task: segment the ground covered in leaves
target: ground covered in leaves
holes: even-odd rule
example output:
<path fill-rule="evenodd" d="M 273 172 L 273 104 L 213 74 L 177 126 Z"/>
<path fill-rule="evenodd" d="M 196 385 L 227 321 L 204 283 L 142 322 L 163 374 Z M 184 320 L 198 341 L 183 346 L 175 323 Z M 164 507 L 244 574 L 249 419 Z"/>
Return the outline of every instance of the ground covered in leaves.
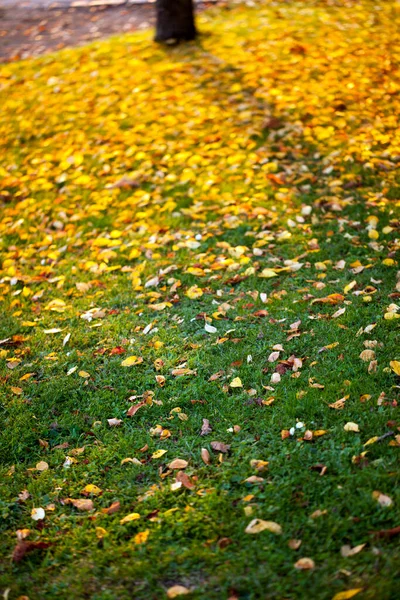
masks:
<path fill-rule="evenodd" d="M 399 98 L 400 4 L 364 0 L 360 2 L 277 2 L 213 10 L 201 15 L 199 42 L 167 50 L 153 45 L 150 31 L 3 67 L 1 74 L 1 318 L 0 341 L 1 378 L 0 585 L 5 598 L 157 599 L 182 595 L 200 599 L 313 598 L 343 600 L 350 598 L 389 600 L 398 596 L 400 499 L 398 459 L 400 445 L 398 332 L 400 320 L 398 163 L 400 159 Z"/>

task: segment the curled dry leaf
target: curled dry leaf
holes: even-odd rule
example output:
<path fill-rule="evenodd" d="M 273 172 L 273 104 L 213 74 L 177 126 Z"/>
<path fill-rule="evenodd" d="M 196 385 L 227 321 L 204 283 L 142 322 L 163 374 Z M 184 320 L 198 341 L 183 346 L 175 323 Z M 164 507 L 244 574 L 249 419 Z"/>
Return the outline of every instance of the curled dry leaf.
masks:
<path fill-rule="evenodd" d="M 347 395 L 342 398 L 338 400 L 333 403 L 329 404 L 329 407 L 337 410 L 341 410 L 344 408 L 345 404 L 345 403 L 349 397 L 349 395 Z"/>
<path fill-rule="evenodd" d="M 282 533 L 282 529 L 280 525 L 272 521 L 267 521 L 260 519 L 255 518 L 246 526 L 245 532 L 249 534 L 257 534 L 265 530 L 267 530 L 273 533 L 278 535 Z"/>
<path fill-rule="evenodd" d="M 202 436 L 207 435 L 212 432 L 212 429 L 210 425 L 209 420 L 204 418 L 203 421 L 200 434 Z"/>
<path fill-rule="evenodd" d="M 298 550 L 302 543 L 302 540 L 298 539 L 290 539 L 288 543 L 288 547 L 293 550 Z"/>
<path fill-rule="evenodd" d="M 309 570 L 314 569 L 315 565 L 314 561 L 310 558 L 306 557 L 302 557 L 304 558 L 299 559 L 294 565 L 296 569 L 303 570 Z"/>
<path fill-rule="evenodd" d="M 194 483 L 188 475 L 182 471 L 178 471 L 177 475 L 176 476 L 176 482 L 178 482 L 182 484 L 185 488 L 190 489 L 194 489 L 195 487 Z"/>
<path fill-rule="evenodd" d="M 122 422 L 122 419 L 112 418 L 111 419 L 107 419 L 108 423 L 110 427 L 120 426 Z"/>
<path fill-rule="evenodd" d="M 346 558 L 357 554 L 362 551 L 366 544 L 365 543 L 356 546 L 352 548 L 350 545 L 343 545 L 340 552 L 342 556 L 342 557 Z"/>

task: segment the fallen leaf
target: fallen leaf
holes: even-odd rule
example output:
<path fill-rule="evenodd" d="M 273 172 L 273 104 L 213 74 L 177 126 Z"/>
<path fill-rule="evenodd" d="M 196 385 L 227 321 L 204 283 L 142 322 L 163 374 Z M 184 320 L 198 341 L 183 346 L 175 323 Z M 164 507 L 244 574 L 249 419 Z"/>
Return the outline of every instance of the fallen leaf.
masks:
<path fill-rule="evenodd" d="M 359 432 L 359 425 L 353 422 L 347 422 L 344 426 L 344 430 L 346 431 Z"/>
<path fill-rule="evenodd" d="M 314 569 L 315 565 L 314 561 L 310 558 L 306 557 L 299 559 L 294 565 L 295 568 L 301 570 L 309 570 Z"/>
<path fill-rule="evenodd" d="M 159 449 L 152 454 L 151 458 L 156 459 L 157 459 L 163 456 L 167 451 L 168 450 L 163 449 Z"/>
<path fill-rule="evenodd" d="M 396 375 L 400 376 L 400 361 L 394 360 L 392 361 L 390 361 L 390 366 L 393 371 Z"/>
<path fill-rule="evenodd" d="M 355 589 L 351 589 L 341 592 L 338 593 L 333 596 L 332 600 L 349 600 L 363 590 L 363 588 L 353 588 Z"/>
<path fill-rule="evenodd" d="M 343 545 L 340 552 L 341 552 L 342 557 L 346 558 L 357 554 L 362 551 L 366 544 L 365 543 L 356 546 L 352 548 L 351 546 L 347 545 Z"/>
<path fill-rule="evenodd" d="M 188 466 L 188 462 L 186 460 L 180 459 L 175 459 L 170 463 L 168 464 L 168 468 L 173 469 L 184 469 Z"/>
<path fill-rule="evenodd" d="M 140 519 L 140 514 L 135 512 L 127 515 L 120 520 L 120 524 L 124 524 L 132 521 Z"/>
<path fill-rule="evenodd" d="M 280 525 L 272 521 L 267 521 L 260 519 L 256 518 L 251 521 L 246 527 L 245 532 L 249 534 L 257 534 L 265 530 L 267 530 L 275 534 L 282 534 L 282 529 Z"/>
<path fill-rule="evenodd" d="M 182 595 L 186 595 L 190 593 L 190 590 L 184 586 L 180 585 L 175 585 L 167 589 L 167 598 L 172 599 Z"/>
<path fill-rule="evenodd" d="M 112 418 L 111 419 L 107 419 L 108 423 L 110 427 L 120 426 L 123 421 L 121 420 L 123 419 Z"/>
<path fill-rule="evenodd" d="M 143 363 L 143 358 L 141 357 L 135 356 L 131 356 L 129 357 L 128 357 L 121 362 L 121 366 L 126 367 L 134 366 L 139 364 Z"/>
<path fill-rule="evenodd" d="M 41 472 L 49 469 L 49 467 L 48 463 L 44 461 L 41 461 L 36 464 L 36 470 L 41 471 Z"/>
<path fill-rule="evenodd" d="M 83 488 L 82 493 L 84 495 L 92 495 L 97 496 L 102 494 L 102 490 L 100 488 L 93 484 L 88 484 Z"/>
<path fill-rule="evenodd" d="M 208 419 L 203 418 L 203 421 L 200 434 L 202 436 L 207 435 L 212 432 L 212 428 L 211 427 Z"/>
<path fill-rule="evenodd" d="M 212 441 L 210 445 L 213 450 L 219 452 L 226 453 L 229 451 L 230 447 L 230 445 L 220 442 L 216 441 Z"/>
<path fill-rule="evenodd" d="M 241 380 L 239 377 L 235 377 L 231 382 L 229 385 L 232 388 L 238 388 L 243 387 L 243 385 Z"/>
<path fill-rule="evenodd" d="M 73 505 L 76 508 L 81 511 L 88 511 L 93 510 L 94 506 L 92 500 L 88 499 L 69 499 L 69 503 Z"/>
<path fill-rule="evenodd" d="M 207 449 L 203 448 L 201 450 L 201 457 L 204 463 L 206 464 L 210 464 L 210 455 Z"/>

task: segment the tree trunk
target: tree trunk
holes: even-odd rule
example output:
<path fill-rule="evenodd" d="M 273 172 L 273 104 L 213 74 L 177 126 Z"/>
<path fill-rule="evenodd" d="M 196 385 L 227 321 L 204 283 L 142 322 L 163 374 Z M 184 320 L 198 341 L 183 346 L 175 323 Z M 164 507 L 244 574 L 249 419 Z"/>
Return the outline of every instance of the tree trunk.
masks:
<path fill-rule="evenodd" d="M 196 36 L 196 31 L 194 17 L 193 0 L 156 0 L 156 13 L 157 17 L 155 41 L 160 42 L 164 42 L 170 40 L 176 40 L 177 42 L 183 40 L 193 40 Z"/>

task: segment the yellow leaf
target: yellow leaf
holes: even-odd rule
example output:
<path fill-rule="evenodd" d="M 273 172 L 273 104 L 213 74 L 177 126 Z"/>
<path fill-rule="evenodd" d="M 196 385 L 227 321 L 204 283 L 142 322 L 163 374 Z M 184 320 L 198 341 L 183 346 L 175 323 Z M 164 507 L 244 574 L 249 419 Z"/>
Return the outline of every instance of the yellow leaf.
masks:
<path fill-rule="evenodd" d="M 239 377 L 235 377 L 231 382 L 230 384 L 229 384 L 231 388 L 238 388 L 243 387 L 243 385 L 241 380 Z"/>
<path fill-rule="evenodd" d="M 192 299 L 196 299 L 202 296 L 204 294 L 203 293 L 202 289 L 195 285 L 193 286 L 191 286 L 187 291 L 185 295 L 189 298 Z"/>
<path fill-rule="evenodd" d="M 272 278 L 277 276 L 277 274 L 274 270 L 269 268 L 265 268 L 259 275 L 259 277 L 264 278 Z"/>
<path fill-rule="evenodd" d="M 120 524 L 124 524 L 141 518 L 139 513 L 131 513 L 127 515 L 120 520 Z"/>
<path fill-rule="evenodd" d="M 365 442 L 364 445 L 365 446 L 376 443 L 379 439 L 379 437 L 377 436 L 373 436 L 375 437 L 372 437 Z"/>
<path fill-rule="evenodd" d="M 36 470 L 41 471 L 43 471 L 48 470 L 49 466 L 47 462 L 43 461 L 41 461 L 36 464 Z"/>
<path fill-rule="evenodd" d="M 299 559 L 294 565 L 296 569 L 303 570 L 309 570 L 314 569 L 315 565 L 314 561 L 310 558 L 306 557 Z"/>
<path fill-rule="evenodd" d="M 357 283 L 355 280 L 345 286 L 343 290 L 345 294 L 346 294 L 354 288 L 357 284 Z"/>
<path fill-rule="evenodd" d="M 131 356 L 129 357 L 128 357 L 122 361 L 121 366 L 128 367 L 133 366 L 139 364 L 143 362 L 143 358 L 141 357 L 135 356 Z"/>
<path fill-rule="evenodd" d="M 157 459 L 163 456 L 167 451 L 168 450 L 163 449 L 159 449 L 152 454 L 151 458 L 156 459 Z"/>
<path fill-rule="evenodd" d="M 22 388 L 13 386 L 12 385 L 11 390 L 15 395 L 21 395 L 23 392 Z"/>
<path fill-rule="evenodd" d="M 89 484 L 85 486 L 82 491 L 83 494 L 91 494 L 97 496 L 101 494 L 102 492 L 102 490 L 100 488 L 93 484 Z"/>
<path fill-rule="evenodd" d="M 333 596 L 332 600 L 349 600 L 357 594 L 363 590 L 363 588 L 355 588 L 341 592 L 338 593 Z"/>
<path fill-rule="evenodd" d="M 353 422 L 347 422 L 344 426 L 344 430 L 346 431 L 359 432 L 359 425 Z"/>
<path fill-rule="evenodd" d="M 78 375 L 81 377 L 86 379 L 90 377 L 90 374 L 87 372 L 82 370 L 78 372 Z"/>
<path fill-rule="evenodd" d="M 100 539 L 101 539 L 109 534 L 108 533 L 103 527 L 96 527 L 96 536 Z"/>
<path fill-rule="evenodd" d="M 148 530 L 144 530 L 146 531 L 139 532 L 134 536 L 133 540 L 135 544 L 139 545 L 144 543 L 147 541 L 150 531 Z"/>
<path fill-rule="evenodd" d="M 390 366 L 393 371 L 396 375 L 400 376 L 400 361 L 394 360 L 390 362 Z"/>

